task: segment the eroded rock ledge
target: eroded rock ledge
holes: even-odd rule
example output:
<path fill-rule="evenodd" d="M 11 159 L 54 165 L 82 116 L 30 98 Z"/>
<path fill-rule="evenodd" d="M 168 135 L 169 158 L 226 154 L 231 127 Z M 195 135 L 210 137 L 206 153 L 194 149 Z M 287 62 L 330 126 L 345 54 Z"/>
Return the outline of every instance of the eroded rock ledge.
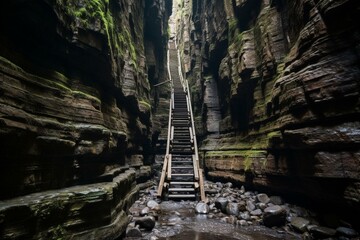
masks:
<path fill-rule="evenodd" d="M 70 187 L 59 190 L 36 193 L 4 201 L 0 201 L 0 221 L 1 233 L 0 237 L 3 239 L 54 239 L 58 238 L 69 239 L 115 239 L 121 236 L 128 224 L 127 211 L 137 198 L 139 189 L 136 184 L 136 176 L 134 170 L 129 170 L 114 178 L 112 182 Z"/>

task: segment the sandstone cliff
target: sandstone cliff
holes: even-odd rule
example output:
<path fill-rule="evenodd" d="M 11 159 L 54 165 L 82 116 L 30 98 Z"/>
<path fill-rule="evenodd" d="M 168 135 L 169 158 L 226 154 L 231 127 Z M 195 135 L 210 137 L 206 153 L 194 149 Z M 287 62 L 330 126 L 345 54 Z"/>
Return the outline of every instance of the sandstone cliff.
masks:
<path fill-rule="evenodd" d="M 153 124 L 152 112 L 157 110 L 159 91 L 151 86 L 166 79 L 164 68 L 167 33 L 167 19 L 171 10 L 171 1 L 153 0 L 146 1 L 110 0 L 83 1 L 79 0 L 56 0 L 22 1 L 17 0 L 0 2 L 0 153 L 1 157 L 0 180 L 0 200 L 28 194 L 24 197 L 0 202 L 0 238 L 54 238 L 62 235 L 86 238 L 88 229 L 99 229 L 99 237 L 118 238 L 127 223 L 126 210 L 135 199 L 137 191 L 135 181 L 150 176 L 153 156 L 152 144 Z M 26 221 L 33 222 L 24 230 L 19 229 Z M 126 170 L 133 166 L 137 172 L 130 171 Z M 43 192 L 51 189 L 62 189 L 51 192 Z M 84 235 L 75 235 L 84 230 Z M 80 184 L 84 187 L 71 187 Z M 166 87 L 163 91 L 166 98 Z M 59 211 L 61 216 L 55 216 Z"/>
<path fill-rule="evenodd" d="M 177 14 L 178 22 L 178 40 L 183 56 L 183 68 L 192 86 L 192 93 L 198 121 L 197 129 L 202 139 L 202 151 L 203 160 L 208 176 L 233 181 L 251 186 L 279 191 L 288 196 L 293 195 L 317 201 L 324 205 L 328 203 L 341 203 L 359 211 L 360 188 L 359 93 L 360 87 L 359 48 L 360 44 L 359 19 L 359 2 L 355 0 L 327 1 L 237 0 L 210 1 L 185 0 L 178 2 L 180 10 Z"/>

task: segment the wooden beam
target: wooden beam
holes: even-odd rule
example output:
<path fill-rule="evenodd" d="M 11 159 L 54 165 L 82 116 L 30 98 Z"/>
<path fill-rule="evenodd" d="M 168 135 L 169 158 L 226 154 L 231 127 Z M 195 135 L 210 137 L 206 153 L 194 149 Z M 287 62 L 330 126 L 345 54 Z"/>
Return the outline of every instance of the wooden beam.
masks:
<path fill-rule="evenodd" d="M 160 197 L 162 197 L 162 193 L 164 185 L 164 183 L 166 175 L 167 166 L 169 155 L 166 155 L 164 159 L 164 160 L 161 176 L 158 188 L 157 196 Z"/>
<path fill-rule="evenodd" d="M 199 171 L 197 161 L 195 155 L 192 155 L 193 162 L 194 176 L 195 180 L 198 181 L 199 181 Z"/>
<path fill-rule="evenodd" d="M 157 87 L 166 83 L 171 82 L 171 80 L 168 80 L 154 85 L 153 86 L 153 87 Z"/>
<path fill-rule="evenodd" d="M 168 161 L 167 166 L 168 164 L 167 173 L 167 180 L 170 181 L 171 179 L 171 175 L 172 161 L 172 156 L 173 155 L 169 154 Z"/>
<path fill-rule="evenodd" d="M 203 170 L 199 168 L 199 179 L 200 191 L 201 201 L 206 202 L 207 202 L 207 201 L 204 188 L 203 172 Z"/>

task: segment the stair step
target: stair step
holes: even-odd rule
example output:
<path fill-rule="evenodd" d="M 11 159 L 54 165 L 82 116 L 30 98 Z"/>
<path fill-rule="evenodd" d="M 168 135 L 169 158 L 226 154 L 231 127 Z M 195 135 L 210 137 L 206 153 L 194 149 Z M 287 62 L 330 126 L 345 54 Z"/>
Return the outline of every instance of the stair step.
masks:
<path fill-rule="evenodd" d="M 169 192 L 188 192 L 195 191 L 195 189 L 193 188 L 169 188 Z"/>
<path fill-rule="evenodd" d="M 172 161 L 185 161 L 192 162 L 192 158 L 190 155 L 189 157 L 183 158 L 176 157 L 172 157 Z"/>
<path fill-rule="evenodd" d="M 172 166 L 172 169 L 193 169 L 193 166 Z"/>
<path fill-rule="evenodd" d="M 192 147 L 192 145 L 190 141 L 186 142 L 172 142 L 172 146 L 175 147 L 173 146 L 186 147 Z"/>
<path fill-rule="evenodd" d="M 195 175 L 193 173 L 189 174 L 191 173 L 174 173 L 176 174 L 172 174 L 172 176 L 177 177 L 190 177 Z"/>
<path fill-rule="evenodd" d="M 174 154 L 180 154 L 178 153 L 182 154 L 181 153 L 187 154 L 191 154 L 194 152 L 192 151 L 191 151 L 187 150 L 189 151 L 181 150 L 172 150 L 171 153 Z"/>
<path fill-rule="evenodd" d="M 195 182 L 170 182 L 170 185 L 194 185 Z"/>
<path fill-rule="evenodd" d="M 172 164 L 175 165 L 175 164 L 178 165 L 185 165 L 192 164 L 193 163 L 192 159 L 190 162 L 190 160 L 188 161 L 176 161 L 172 160 Z"/>
<path fill-rule="evenodd" d="M 174 144 L 178 143 L 182 144 L 183 143 L 192 144 L 190 141 L 190 139 L 184 139 L 186 138 L 182 139 L 173 139 L 172 142 Z"/>
<path fill-rule="evenodd" d="M 195 194 L 185 194 L 187 195 L 183 194 L 170 194 L 169 193 L 168 198 L 194 198 L 196 197 Z"/>

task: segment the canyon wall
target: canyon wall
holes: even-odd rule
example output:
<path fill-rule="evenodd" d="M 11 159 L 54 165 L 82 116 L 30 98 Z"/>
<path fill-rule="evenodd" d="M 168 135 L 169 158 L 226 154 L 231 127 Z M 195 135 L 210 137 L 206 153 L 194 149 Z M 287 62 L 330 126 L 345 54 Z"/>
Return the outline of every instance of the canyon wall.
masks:
<path fill-rule="evenodd" d="M 328 1 L 324 0 L 296 0 L 292 1 L 278 0 L 227 0 L 219 1 L 185 0 L 178 3 L 177 20 L 178 33 L 177 38 L 183 60 L 182 66 L 190 83 L 193 102 L 196 114 L 198 136 L 201 141 L 201 153 L 207 176 L 212 178 L 232 181 L 249 187 L 280 192 L 285 196 L 297 196 L 305 202 L 333 206 L 332 203 L 340 204 L 352 215 L 355 208 L 359 212 L 360 192 L 360 155 L 359 106 L 360 74 L 359 61 L 360 53 L 359 2 L 355 0 Z"/>
<path fill-rule="evenodd" d="M 0 3 L 0 152 L 1 160 L 0 181 L 0 239 L 24 238 L 55 238 L 61 236 L 85 238 L 91 236 L 96 240 L 100 236 L 111 239 L 121 235 L 127 223 L 127 210 L 137 196 L 136 180 L 141 181 L 150 176 L 153 157 L 153 135 L 160 135 L 161 129 L 152 127 L 162 124 L 161 119 L 153 118 L 153 114 L 166 96 L 167 89 L 158 90 L 152 86 L 167 79 L 165 72 L 167 31 L 167 20 L 171 10 L 171 1 L 153 0 L 146 1 L 110 0 L 83 1 L 79 0 L 51 0 L 27 1 L 13 0 Z M 24 224 L 28 227 L 21 229 Z"/>

